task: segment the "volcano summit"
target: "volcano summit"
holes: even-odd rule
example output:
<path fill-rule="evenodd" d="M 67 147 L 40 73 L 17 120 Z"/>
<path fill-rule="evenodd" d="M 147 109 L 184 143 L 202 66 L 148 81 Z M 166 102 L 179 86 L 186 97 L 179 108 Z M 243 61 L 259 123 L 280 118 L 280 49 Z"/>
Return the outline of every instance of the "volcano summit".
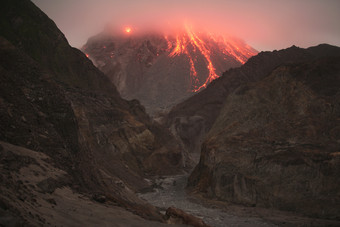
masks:
<path fill-rule="evenodd" d="M 151 115 L 168 109 L 206 87 L 211 81 L 219 77 L 222 73 L 230 68 L 239 66 L 246 62 L 250 57 L 257 54 L 257 51 L 239 39 L 235 38 L 219 36 L 212 33 L 204 32 L 197 32 L 191 25 L 186 25 L 176 31 L 168 34 L 152 32 L 147 33 L 135 32 L 132 27 L 126 27 L 119 33 L 114 33 L 109 29 L 89 39 L 87 43 L 83 46 L 82 50 L 93 62 L 100 70 L 104 72 L 115 85 L 123 97 L 127 99 L 139 99 Z"/>

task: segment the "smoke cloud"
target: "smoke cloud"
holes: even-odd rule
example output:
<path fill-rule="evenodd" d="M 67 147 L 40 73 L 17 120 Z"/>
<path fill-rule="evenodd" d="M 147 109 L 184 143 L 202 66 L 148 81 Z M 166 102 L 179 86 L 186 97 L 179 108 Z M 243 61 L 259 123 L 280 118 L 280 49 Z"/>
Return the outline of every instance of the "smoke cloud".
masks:
<path fill-rule="evenodd" d="M 88 38 L 102 31 L 108 24 L 117 31 L 121 31 L 128 26 L 132 28 L 132 32 L 141 32 L 149 30 L 167 31 L 182 25 L 185 21 L 192 24 L 197 28 L 207 31 L 239 37 L 258 50 L 269 50 L 286 48 L 292 45 L 303 47 L 325 43 L 340 46 L 340 28 L 338 23 L 340 19 L 340 1 L 334 0 L 287 0 L 283 1 L 261 0 L 173 0 L 169 1 L 151 0 L 73 0 L 32 0 L 35 4 L 43 10 L 58 26 L 66 36 L 71 45 L 80 48 Z"/>

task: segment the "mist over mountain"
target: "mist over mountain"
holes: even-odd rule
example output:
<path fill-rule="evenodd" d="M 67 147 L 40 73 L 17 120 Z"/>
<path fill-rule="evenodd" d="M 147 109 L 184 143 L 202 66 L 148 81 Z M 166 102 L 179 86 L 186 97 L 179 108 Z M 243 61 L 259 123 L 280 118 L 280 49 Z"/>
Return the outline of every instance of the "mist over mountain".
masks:
<path fill-rule="evenodd" d="M 169 110 L 171 107 L 205 88 L 210 82 L 219 77 L 225 71 L 230 68 L 239 66 L 245 63 L 249 57 L 254 55 L 258 52 L 246 44 L 241 40 L 236 38 L 219 36 L 212 33 L 197 31 L 190 25 L 185 25 L 179 29 L 166 33 L 152 31 L 146 32 L 139 32 L 130 27 L 126 27 L 123 31 L 117 32 L 112 32 L 109 28 L 100 34 L 89 39 L 87 43 L 83 46 L 82 50 L 94 63 L 115 85 L 122 96 L 127 99 L 139 99 L 149 113 L 154 114 L 160 111 Z"/>

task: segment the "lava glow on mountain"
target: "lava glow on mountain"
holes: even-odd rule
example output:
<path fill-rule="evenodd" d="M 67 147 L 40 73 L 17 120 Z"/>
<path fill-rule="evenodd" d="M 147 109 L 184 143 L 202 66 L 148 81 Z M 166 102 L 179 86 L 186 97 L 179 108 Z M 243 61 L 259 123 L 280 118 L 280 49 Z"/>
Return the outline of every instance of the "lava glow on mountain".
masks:
<path fill-rule="evenodd" d="M 239 63 L 243 64 L 251 57 L 259 53 L 241 40 L 212 33 L 195 30 L 192 25 L 185 23 L 184 27 L 170 34 L 164 35 L 164 38 L 167 42 L 167 48 L 165 52 L 169 57 L 174 58 L 178 56 L 185 55 L 187 58 L 190 65 L 190 70 L 191 92 L 197 92 L 204 88 L 212 81 L 218 78 L 220 75 L 216 70 L 215 61 L 216 57 L 216 52 L 223 53 L 224 56 L 218 56 L 225 59 L 232 58 Z M 198 67 L 202 65 L 202 62 L 198 62 L 198 58 L 203 59 L 207 73 L 203 77 L 198 75 Z M 125 27 L 125 32 L 131 33 L 131 30 L 127 31 Z"/>
<path fill-rule="evenodd" d="M 181 80 L 183 84 L 178 86 L 186 85 L 188 93 L 198 92 L 207 87 L 209 83 L 218 78 L 227 70 L 231 67 L 237 67 L 243 64 L 251 57 L 257 54 L 257 51 L 238 38 L 206 31 L 200 27 L 184 21 L 181 25 L 165 30 L 164 29 L 148 31 L 135 25 L 122 25 L 119 30 L 116 26 L 112 27 L 108 26 L 97 38 L 91 39 L 82 49 L 100 69 L 107 73 L 113 73 L 112 78 L 117 78 L 115 84 L 119 89 L 126 89 L 125 82 L 118 78 L 139 77 L 147 80 L 152 77 L 153 72 L 157 72 L 160 78 L 164 78 L 170 75 L 174 81 Z"/>

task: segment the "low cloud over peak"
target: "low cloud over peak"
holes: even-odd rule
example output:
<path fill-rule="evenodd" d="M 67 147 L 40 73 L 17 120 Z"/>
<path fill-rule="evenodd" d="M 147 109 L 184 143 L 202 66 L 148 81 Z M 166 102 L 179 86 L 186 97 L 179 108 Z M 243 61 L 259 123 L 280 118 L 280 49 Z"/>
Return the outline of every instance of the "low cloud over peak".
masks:
<path fill-rule="evenodd" d="M 197 27 L 214 32 L 225 33 L 240 37 L 258 50 L 268 50 L 285 48 L 294 44 L 303 47 L 323 43 L 328 43 L 340 46 L 340 29 L 338 29 L 340 2 L 335 0 L 329 0 L 319 1 L 315 0 L 285 1 L 257 0 L 244 0 L 240 1 L 216 0 L 207 1 L 199 0 L 184 0 L 163 1 L 151 0 L 137 1 L 99 0 L 95 1 L 89 0 L 61 0 L 55 1 L 33 0 L 44 12 L 54 20 L 73 46 L 79 47 L 86 42 L 87 38 L 101 31 L 108 24 L 119 29 L 123 29 L 128 26 L 138 31 L 153 30 L 166 30 L 177 26 L 188 20 Z"/>

